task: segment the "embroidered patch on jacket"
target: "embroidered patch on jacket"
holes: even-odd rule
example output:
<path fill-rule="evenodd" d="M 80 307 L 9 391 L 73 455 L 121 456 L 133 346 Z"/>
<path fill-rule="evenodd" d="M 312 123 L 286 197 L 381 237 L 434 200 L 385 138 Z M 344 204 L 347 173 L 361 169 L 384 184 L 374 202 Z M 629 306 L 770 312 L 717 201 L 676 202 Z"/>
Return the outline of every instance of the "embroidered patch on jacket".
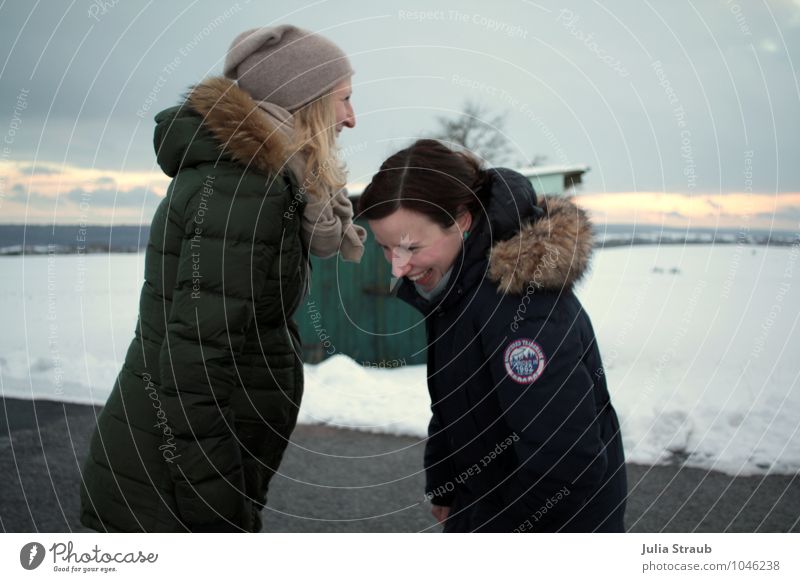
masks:
<path fill-rule="evenodd" d="M 545 356 L 541 347 L 535 342 L 529 339 L 522 338 L 511 342 L 507 347 L 504 354 L 505 369 L 509 377 L 515 381 L 522 384 L 528 384 L 534 382 L 540 377 L 544 370 L 545 364 Z"/>

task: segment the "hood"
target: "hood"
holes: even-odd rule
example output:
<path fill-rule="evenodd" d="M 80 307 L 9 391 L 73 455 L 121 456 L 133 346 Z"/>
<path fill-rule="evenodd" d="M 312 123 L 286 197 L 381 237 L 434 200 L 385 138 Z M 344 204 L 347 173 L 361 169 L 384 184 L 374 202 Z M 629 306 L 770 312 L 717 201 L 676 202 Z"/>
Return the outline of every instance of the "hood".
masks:
<path fill-rule="evenodd" d="M 593 236 L 591 223 L 585 211 L 577 206 L 570 198 L 544 197 L 539 202 L 541 216 L 518 227 L 514 235 L 493 245 L 489 257 L 489 277 L 498 284 L 498 288 L 502 293 L 521 294 L 530 284 L 536 289 L 560 290 L 570 288 L 585 275 L 588 270 L 593 246 Z"/>
<path fill-rule="evenodd" d="M 506 168 L 493 168 L 486 171 L 487 178 L 482 188 L 486 194 L 486 216 L 491 227 L 491 241 L 506 241 L 519 231 L 520 225 L 536 219 L 543 215 L 543 210 L 537 206 L 537 197 L 529 179 L 517 172 Z"/>
<path fill-rule="evenodd" d="M 243 90 L 233 81 L 220 77 L 205 80 L 191 88 L 187 94 L 183 104 L 163 111 L 157 115 L 154 142 L 158 163 L 168 176 L 174 177 L 181 168 L 195 166 L 201 163 L 215 163 L 221 160 L 232 161 L 266 174 L 282 173 L 290 154 L 289 139 L 280 123 L 269 115 Z"/>
<path fill-rule="evenodd" d="M 537 289 L 561 290 L 571 288 L 587 271 L 592 250 L 593 238 L 591 223 L 586 213 L 569 198 L 559 197 L 545 197 L 538 199 L 529 179 L 516 171 L 504 168 L 488 169 L 486 183 L 488 228 L 482 228 L 483 242 L 478 244 L 489 250 L 488 275 L 503 293 L 522 294 L 531 283 Z"/>

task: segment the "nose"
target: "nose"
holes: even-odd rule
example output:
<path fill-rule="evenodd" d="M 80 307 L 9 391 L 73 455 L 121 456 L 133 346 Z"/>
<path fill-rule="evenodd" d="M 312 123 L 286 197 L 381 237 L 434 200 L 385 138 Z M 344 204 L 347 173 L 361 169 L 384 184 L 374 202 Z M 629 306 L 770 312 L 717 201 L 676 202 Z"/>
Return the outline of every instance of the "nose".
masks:
<path fill-rule="evenodd" d="M 348 101 L 347 106 L 347 114 L 343 122 L 343 125 L 349 128 L 354 128 L 356 124 L 356 119 L 354 111 L 352 106 Z"/>
<path fill-rule="evenodd" d="M 407 265 L 401 265 L 394 261 L 392 263 L 392 275 L 397 278 L 401 278 L 405 276 L 411 269 L 411 267 Z"/>
<path fill-rule="evenodd" d="M 392 271 L 392 275 L 397 278 L 402 278 L 411 271 L 412 267 L 409 263 L 409 257 L 407 253 L 394 251 L 391 256 Z"/>

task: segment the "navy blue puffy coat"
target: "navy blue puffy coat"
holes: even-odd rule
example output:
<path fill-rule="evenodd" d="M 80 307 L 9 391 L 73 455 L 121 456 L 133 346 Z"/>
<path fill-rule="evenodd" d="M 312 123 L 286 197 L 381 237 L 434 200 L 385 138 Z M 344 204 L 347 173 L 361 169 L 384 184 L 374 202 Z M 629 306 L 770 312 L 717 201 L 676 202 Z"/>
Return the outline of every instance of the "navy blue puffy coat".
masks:
<path fill-rule="evenodd" d="M 543 198 L 537 207 L 535 194 L 527 179 L 511 170 L 491 169 L 485 189 L 486 213 L 476 220 L 445 291 L 431 303 L 418 296 L 412 283 L 404 278 L 397 289 L 398 296 L 425 314 L 428 343 L 428 381 L 433 411 L 425 455 L 426 496 L 435 504 L 452 507 L 444 531 L 622 532 L 627 488 L 623 449 L 618 420 L 609 398 L 603 366 L 590 320 L 571 288 L 588 269 L 592 248 L 591 224 L 583 211 L 566 198 Z"/>

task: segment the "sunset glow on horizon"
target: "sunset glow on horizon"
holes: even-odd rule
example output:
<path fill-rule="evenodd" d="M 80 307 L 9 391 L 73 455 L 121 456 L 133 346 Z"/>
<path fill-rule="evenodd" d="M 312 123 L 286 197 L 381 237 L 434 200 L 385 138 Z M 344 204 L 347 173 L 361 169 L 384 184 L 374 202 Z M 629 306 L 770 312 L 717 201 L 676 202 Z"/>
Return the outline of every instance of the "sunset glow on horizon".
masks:
<path fill-rule="evenodd" d="M 44 163 L 11 162 L 0 165 L 0 223 L 58 224 L 148 224 L 159 199 L 165 195 L 170 179 L 159 171 L 119 171 Z M 596 224 L 637 224 L 672 227 L 778 230 L 800 230 L 800 192 L 752 193 L 748 192 L 687 194 L 678 192 L 583 192 L 576 195 L 578 204 L 588 210 Z"/>
<path fill-rule="evenodd" d="M 579 204 L 590 212 L 595 223 L 620 224 L 648 224 L 672 227 L 722 228 L 729 229 L 800 230 L 800 192 L 772 193 L 702 193 L 690 194 L 671 192 L 610 192 L 581 194 L 576 197 Z"/>

